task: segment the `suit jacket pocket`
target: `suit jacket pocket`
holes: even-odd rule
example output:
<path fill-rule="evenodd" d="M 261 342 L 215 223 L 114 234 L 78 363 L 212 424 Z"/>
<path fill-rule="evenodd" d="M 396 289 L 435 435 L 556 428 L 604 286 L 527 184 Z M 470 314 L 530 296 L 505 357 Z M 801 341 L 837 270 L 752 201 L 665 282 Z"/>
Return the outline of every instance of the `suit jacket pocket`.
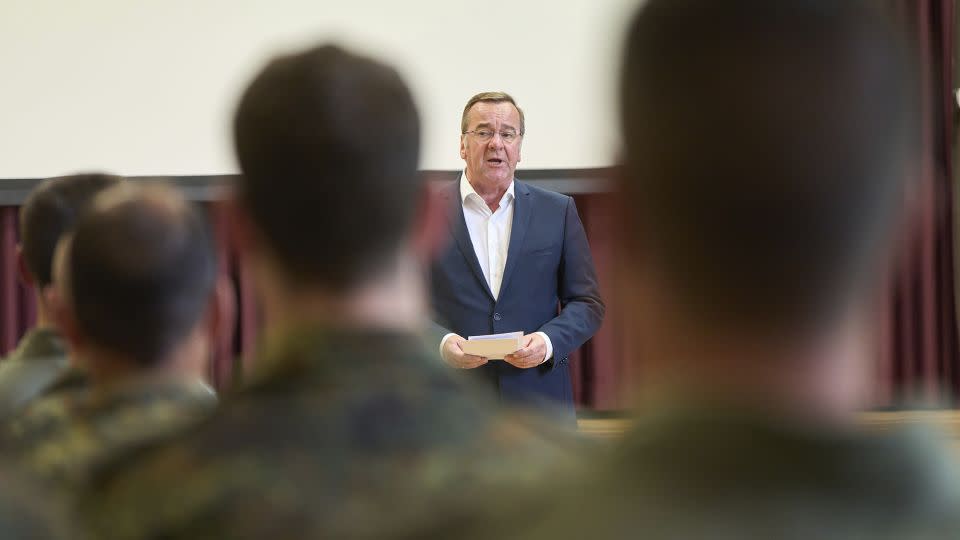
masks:
<path fill-rule="evenodd" d="M 527 252 L 525 255 L 530 257 L 545 256 L 552 255 L 555 251 L 555 247 L 548 247 L 546 248 L 538 249 Z"/>

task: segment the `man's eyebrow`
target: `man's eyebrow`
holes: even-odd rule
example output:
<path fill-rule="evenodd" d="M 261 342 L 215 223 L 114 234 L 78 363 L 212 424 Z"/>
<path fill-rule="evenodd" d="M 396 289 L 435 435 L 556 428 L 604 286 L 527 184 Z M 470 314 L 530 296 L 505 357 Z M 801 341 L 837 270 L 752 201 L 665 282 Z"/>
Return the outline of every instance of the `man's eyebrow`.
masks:
<path fill-rule="evenodd" d="M 485 122 L 481 123 L 474 127 L 474 130 L 486 128 L 487 129 L 491 129 L 493 124 Z M 506 123 L 502 123 L 502 127 L 501 131 L 511 130 L 518 133 L 518 129 L 511 125 Z"/>
<path fill-rule="evenodd" d="M 508 131 L 519 132 L 519 130 L 515 127 L 510 124 L 506 123 L 502 123 L 501 131 Z M 488 122 L 484 122 L 477 125 L 473 128 L 473 131 L 480 129 L 492 129 L 492 124 Z"/>

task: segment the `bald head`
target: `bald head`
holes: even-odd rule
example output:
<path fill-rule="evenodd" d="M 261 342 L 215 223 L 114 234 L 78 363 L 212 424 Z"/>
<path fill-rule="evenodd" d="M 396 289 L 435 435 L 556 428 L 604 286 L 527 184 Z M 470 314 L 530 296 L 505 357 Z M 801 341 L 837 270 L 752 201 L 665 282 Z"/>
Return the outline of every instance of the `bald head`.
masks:
<path fill-rule="evenodd" d="M 215 276 L 215 260 L 206 220 L 172 188 L 162 186 L 140 187 L 125 185 L 104 192 L 94 200 L 89 210 L 78 222 L 73 235 L 61 249 L 56 266 L 64 274 L 63 293 L 74 314 L 78 328 L 85 338 L 101 347 L 132 358 L 147 366 L 164 358 L 197 324 L 209 302 Z"/>

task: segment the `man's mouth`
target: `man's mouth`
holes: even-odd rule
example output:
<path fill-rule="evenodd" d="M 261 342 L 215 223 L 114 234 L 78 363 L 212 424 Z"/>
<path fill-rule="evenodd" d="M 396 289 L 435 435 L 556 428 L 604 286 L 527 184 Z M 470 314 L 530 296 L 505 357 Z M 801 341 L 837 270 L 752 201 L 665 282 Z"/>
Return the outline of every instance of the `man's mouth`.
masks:
<path fill-rule="evenodd" d="M 487 159 L 487 162 L 491 164 L 495 164 L 498 165 L 503 163 L 503 160 L 498 158 L 490 158 L 492 159 Z"/>

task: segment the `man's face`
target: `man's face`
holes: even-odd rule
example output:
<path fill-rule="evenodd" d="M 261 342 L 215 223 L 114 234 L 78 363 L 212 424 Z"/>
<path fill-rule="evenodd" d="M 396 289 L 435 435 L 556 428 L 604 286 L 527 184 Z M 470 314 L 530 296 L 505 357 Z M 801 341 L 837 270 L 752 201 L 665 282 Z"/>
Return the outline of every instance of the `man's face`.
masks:
<path fill-rule="evenodd" d="M 519 111 L 509 102 L 478 102 L 468 112 L 467 131 L 473 132 L 461 135 L 460 156 L 466 162 L 467 177 L 473 182 L 504 187 L 513 179 L 516 166 L 520 159 L 521 144 Z M 494 136 L 486 141 L 477 135 L 478 131 L 492 132 Z M 512 133 L 518 135 L 512 142 L 503 141 L 502 133 Z"/>

